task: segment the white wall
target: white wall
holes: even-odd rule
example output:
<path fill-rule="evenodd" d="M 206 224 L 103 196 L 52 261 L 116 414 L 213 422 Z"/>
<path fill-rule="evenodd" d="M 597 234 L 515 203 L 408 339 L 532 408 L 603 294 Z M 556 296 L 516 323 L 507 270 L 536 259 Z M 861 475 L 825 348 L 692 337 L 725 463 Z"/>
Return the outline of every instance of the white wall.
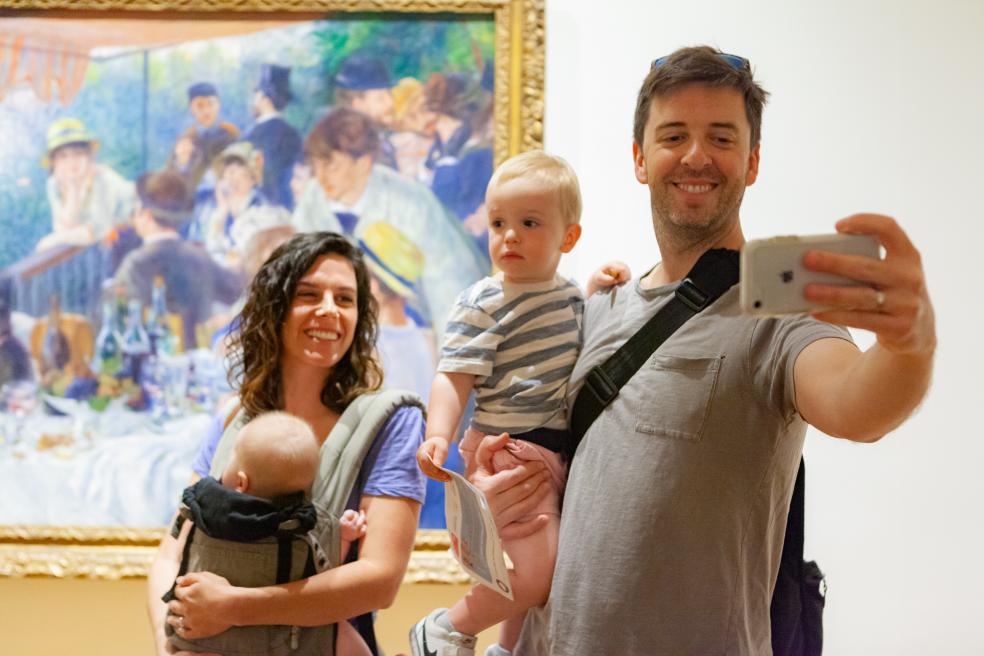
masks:
<path fill-rule="evenodd" d="M 876 445 L 853 445 L 811 431 L 807 439 L 807 556 L 816 558 L 828 575 L 829 591 L 825 621 L 827 654 L 984 654 L 981 557 L 984 553 L 984 447 L 981 423 L 984 359 L 978 334 L 982 317 L 980 254 L 984 240 L 984 3 L 979 0 L 860 0 L 709 2 L 548 0 L 545 147 L 569 159 L 580 174 L 585 203 L 583 239 L 561 268 L 581 281 L 604 259 L 619 256 L 639 272 L 658 260 L 645 187 L 636 184 L 631 169 L 631 122 L 636 92 L 651 60 L 680 46 L 707 43 L 750 58 L 760 81 L 773 95 L 764 115 L 761 168 L 758 181 L 746 194 L 742 215 L 746 237 L 831 231 L 834 220 L 859 210 L 895 215 L 921 250 L 937 315 L 939 343 L 933 387 L 923 406 L 905 425 Z M 871 334 L 856 334 L 860 345 L 871 345 Z"/>

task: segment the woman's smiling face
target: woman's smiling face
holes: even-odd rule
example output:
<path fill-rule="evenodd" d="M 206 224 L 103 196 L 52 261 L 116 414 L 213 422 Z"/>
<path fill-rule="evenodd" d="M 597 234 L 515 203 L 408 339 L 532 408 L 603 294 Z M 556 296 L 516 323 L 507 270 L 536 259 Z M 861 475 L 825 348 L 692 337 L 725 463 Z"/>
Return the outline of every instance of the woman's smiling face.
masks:
<path fill-rule="evenodd" d="M 344 257 L 337 255 L 326 255 L 318 258 L 310 269 L 299 280 L 281 332 L 283 347 L 282 364 L 308 365 L 330 370 L 341 360 L 352 345 L 358 320 L 358 299 L 356 275 L 352 264 Z"/>

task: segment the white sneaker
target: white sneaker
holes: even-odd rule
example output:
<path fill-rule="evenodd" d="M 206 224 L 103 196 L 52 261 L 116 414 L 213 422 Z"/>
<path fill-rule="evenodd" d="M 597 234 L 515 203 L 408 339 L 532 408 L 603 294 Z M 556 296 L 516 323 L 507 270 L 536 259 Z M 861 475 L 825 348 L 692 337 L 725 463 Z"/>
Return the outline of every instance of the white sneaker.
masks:
<path fill-rule="evenodd" d="M 418 622 L 411 628 L 409 636 L 411 649 L 413 656 L 474 656 L 477 637 L 453 631 L 448 631 L 435 622 L 436 618 L 448 609 L 440 608 L 433 611 L 427 616 Z"/>
<path fill-rule="evenodd" d="M 512 656 L 512 652 L 508 651 L 501 647 L 498 643 L 494 643 L 487 648 L 485 652 L 485 656 Z"/>

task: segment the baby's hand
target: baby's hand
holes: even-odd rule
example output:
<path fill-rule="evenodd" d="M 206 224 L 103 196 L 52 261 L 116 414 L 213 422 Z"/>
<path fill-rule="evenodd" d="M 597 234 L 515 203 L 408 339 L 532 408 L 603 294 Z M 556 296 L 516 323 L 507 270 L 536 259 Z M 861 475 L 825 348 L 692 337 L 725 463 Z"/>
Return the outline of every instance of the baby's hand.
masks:
<path fill-rule="evenodd" d="M 348 542 L 352 542 L 364 536 L 367 530 L 365 513 L 361 510 L 347 509 L 339 519 L 341 532 L 341 540 Z"/>
<path fill-rule="evenodd" d="M 631 279 L 631 272 L 628 266 L 623 262 L 614 260 L 606 263 L 599 269 L 592 273 L 588 281 L 586 289 L 586 295 L 590 296 L 601 289 L 623 284 Z"/>
<path fill-rule="evenodd" d="M 447 482 L 451 480 L 449 475 L 444 472 L 438 467 L 446 461 L 448 450 L 448 441 L 442 437 L 436 436 L 426 439 L 418 449 L 416 454 L 418 465 L 423 472 L 430 478 L 443 482 Z"/>

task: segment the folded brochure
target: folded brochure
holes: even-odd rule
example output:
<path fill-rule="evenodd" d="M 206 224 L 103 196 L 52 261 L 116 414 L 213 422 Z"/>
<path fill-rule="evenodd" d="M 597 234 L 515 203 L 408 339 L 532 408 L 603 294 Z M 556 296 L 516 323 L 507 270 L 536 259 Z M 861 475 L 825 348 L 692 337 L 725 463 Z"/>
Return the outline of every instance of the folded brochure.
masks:
<path fill-rule="evenodd" d="M 481 583 L 512 600 L 513 596 L 505 557 L 495 523 L 484 493 L 456 472 L 441 467 L 452 479 L 445 484 L 445 510 L 452 551 L 456 559 L 467 573 Z"/>

